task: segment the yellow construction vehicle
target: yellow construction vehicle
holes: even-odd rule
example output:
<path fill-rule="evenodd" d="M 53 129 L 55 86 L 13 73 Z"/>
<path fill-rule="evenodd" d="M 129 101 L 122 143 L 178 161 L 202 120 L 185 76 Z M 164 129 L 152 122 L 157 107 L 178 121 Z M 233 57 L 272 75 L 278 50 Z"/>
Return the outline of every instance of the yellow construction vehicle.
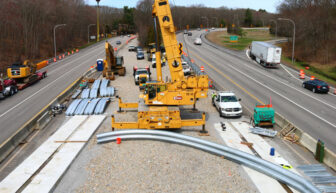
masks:
<path fill-rule="evenodd" d="M 43 61 L 36 64 L 35 64 L 29 60 L 25 60 L 22 64 L 22 62 L 18 62 L 14 63 L 9 67 L 7 69 L 7 74 L 10 79 L 14 79 L 17 83 L 18 87 L 19 90 L 23 89 L 36 82 L 46 77 L 47 75 L 47 71 L 43 71 L 37 72 L 37 70 L 39 70 L 47 66 L 47 61 Z"/>
<path fill-rule="evenodd" d="M 106 54 L 106 58 L 104 61 L 103 77 L 106 77 L 107 79 L 114 80 L 115 78 L 115 76 L 113 75 L 117 74 L 120 76 L 125 76 L 126 72 L 126 68 L 123 66 L 124 60 L 123 61 L 123 56 L 116 56 L 115 57 L 113 48 L 106 40 L 105 47 Z"/>
<path fill-rule="evenodd" d="M 147 55 L 148 61 L 152 61 L 153 55 L 154 53 L 155 55 L 156 50 L 155 43 L 150 43 L 149 45 L 148 43 Z"/>
<path fill-rule="evenodd" d="M 112 128 L 121 129 L 131 128 L 154 129 L 173 129 L 180 128 L 183 126 L 203 126 L 203 130 L 204 132 L 205 118 L 204 113 L 201 113 L 190 110 L 181 110 L 178 106 L 185 105 L 195 105 L 197 98 L 206 98 L 208 89 L 208 77 L 205 75 L 184 77 L 181 59 L 182 49 L 182 45 L 177 42 L 175 33 L 175 29 L 168 0 L 154 0 L 152 15 L 154 19 L 154 24 L 156 39 L 156 48 L 160 47 L 158 45 L 157 23 L 158 23 L 162 34 L 163 43 L 165 47 L 167 60 L 171 76 L 171 80 L 167 82 L 162 81 L 161 57 L 161 53 L 159 49 L 156 49 L 155 56 L 156 54 L 157 81 L 153 82 L 148 82 L 143 86 L 145 87 L 144 92 L 139 96 L 145 101 L 137 103 L 122 103 L 121 99 L 119 99 L 119 107 L 128 108 L 138 108 L 138 121 L 129 123 L 125 122 L 115 122 L 115 118 L 112 116 Z"/>

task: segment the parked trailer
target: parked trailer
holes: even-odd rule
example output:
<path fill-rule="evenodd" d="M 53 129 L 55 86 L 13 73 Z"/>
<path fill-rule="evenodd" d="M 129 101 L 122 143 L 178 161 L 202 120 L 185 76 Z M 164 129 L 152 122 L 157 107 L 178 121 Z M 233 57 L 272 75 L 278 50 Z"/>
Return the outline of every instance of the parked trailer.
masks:
<path fill-rule="evenodd" d="M 281 55 L 282 49 L 279 47 L 269 43 L 265 42 L 257 41 L 253 41 L 251 45 L 250 53 L 250 57 L 255 60 L 260 64 L 266 67 L 274 67 L 280 64 L 281 59 Z"/>

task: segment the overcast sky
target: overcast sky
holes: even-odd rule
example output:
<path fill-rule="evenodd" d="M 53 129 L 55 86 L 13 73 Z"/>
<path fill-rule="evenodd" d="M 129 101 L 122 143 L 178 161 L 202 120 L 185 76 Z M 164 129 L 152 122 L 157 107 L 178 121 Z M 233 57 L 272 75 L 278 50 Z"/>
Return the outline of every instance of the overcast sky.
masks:
<path fill-rule="evenodd" d="M 275 13 L 276 11 L 276 7 L 280 4 L 281 0 L 174 0 L 170 0 L 171 4 L 173 4 L 187 6 L 198 4 L 202 4 L 206 6 L 207 7 L 213 7 L 215 8 L 223 6 L 230 8 L 249 8 L 257 10 L 261 9 L 265 9 L 269 12 Z M 108 6 L 121 8 L 125 6 L 134 7 L 135 7 L 138 1 L 139 0 L 100 0 L 100 5 L 106 5 Z M 92 5 L 96 5 L 96 0 L 85 0 L 88 4 Z"/>

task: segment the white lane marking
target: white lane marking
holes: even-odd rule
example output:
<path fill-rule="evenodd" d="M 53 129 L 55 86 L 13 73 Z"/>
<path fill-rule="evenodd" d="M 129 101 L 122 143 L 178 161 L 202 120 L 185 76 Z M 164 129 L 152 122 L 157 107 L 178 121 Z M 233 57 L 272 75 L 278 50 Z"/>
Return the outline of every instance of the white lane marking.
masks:
<path fill-rule="evenodd" d="M 287 97 L 274 90 L 262 83 L 255 79 L 243 72 L 231 66 L 231 68 L 239 72 L 245 76 L 249 78 L 257 83 L 262 86 L 268 89 L 278 95 L 292 103 L 297 106 L 301 108 L 309 113 L 322 120 L 331 126 L 335 128 L 336 128 L 336 125 L 335 125 L 332 123 L 321 117 L 304 107 L 291 100 Z"/>
<path fill-rule="evenodd" d="M 335 110 L 336 110 L 336 107 L 335 107 L 332 105 L 323 101 L 324 100 L 319 99 L 304 92 L 294 87 L 279 80 L 273 77 L 266 74 L 267 73 L 262 73 L 262 72 L 256 69 L 251 67 L 251 66 L 245 64 L 245 63 L 241 63 L 244 65 L 252 70 L 253 70 L 263 75 L 268 77 L 273 80 L 282 84 L 285 86 L 289 87 L 296 91 L 301 93 L 311 98 L 316 100 L 317 101 L 326 105 Z"/>
<path fill-rule="evenodd" d="M 302 84 L 303 81 L 296 77 L 291 73 L 286 69 L 288 68 L 283 67 L 285 66 L 280 63 L 280 66 L 289 74 L 295 79 L 301 82 Z"/>
<path fill-rule="evenodd" d="M 254 81 L 260 85 L 268 89 L 278 95 L 287 100 L 293 104 L 301 108 L 311 114 L 325 122 L 331 126 L 335 128 L 336 128 L 336 125 L 335 125 L 332 123 L 321 117 L 304 107 L 298 104 L 291 100 L 287 97 L 274 90 L 262 83 L 255 79 L 243 72 L 237 69 L 232 66 L 229 65 L 230 67 L 236 71 L 237 71 L 247 77 Z"/>
<path fill-rule="evenodd" d="M 281 67 L 294 78 L 301 82 L 302 83 L 304 82 L 300 79 L 296 77 L 291 73 L 288 70 L 283 64 L 280 64 Z M 248 53 L 248 48 L 246 51 L 246 56 L 255 63 L 258 64 L 257 62 L 252 60 L 249 56 Z M 336 88 L 330 86 L 330 88 L 334 90 L 334 93 L 336 93 Z M 298 74 L 299 76 L 299 73 L 293 69 L 289 68 L 292 71 Z M 329 92 L 327 93 L 332 96 L 336 96 L 336 95 Z M 310 77 L 305 75 L 305 79 L 306 78 L 310 79 Z M 320 101 L 318 102 L 322 102 L 324 101 Z M 313 96 L 308 95 L 311 97 Z M 320 99 L 315 99 L 318 100 Z"/>
<path fill-rule="evenodd" d="M 62 78 L 68 74 L 72 72 L 78 68 L 83 66 L 79 65 L 78 66 L 74 68 L 70 71 L 69 71 L 56 79 L 55 80 L 51 82 L 47 85 L 36 92 L 20 102 L 21 103 L 16 104 L 16 105 L 9 109 L 5 112 L 0 115 L 0 118 L 3 117 L 3 116 L 17 107 L 22 104 L 26 101 L 30 99 L 34 96 L 54 83 L 58 80 Z M 73 63 L 78 60 L 86 56 L 87 56 L 87 54 L 90 54 L 96 51 L 97 50 L 92 50 L 92 51 L 78 58 L 69 63 L 69 64 Z M 101 54 L 100 52 L 99 56 Z"/>
<path fill-rule="evenodd" d="M 62 62 L 66 62 L 71 59 L 73 59 L 73 56 L 77 56 L 75 53 L 74 55 L 70 55 L 70 56 L 58 61 L 50 64 L 51 65 L 46 66 L 46 70 L 48 70 L 48 73 L 46 74 L 50 75 L 60 70 L 62 70 L 62 66 L 63 67 L 67 65 L 69 65 L 69 63 L 67 64 L 63 64 L 60 68 L 48 69 L 50 66 L 50 68 L 55 66 L 55 65 L 60 63 Z M 94 46 L 90 49 L 96 49 L 100 46 L 103 46 L 101 42 L 100 44 Z M 80 54 L 86 55 L 88 51 L 90 54 L 89 50 L 85 50 Z M 113 38 L 109 40 L 107 40 L 111 43 L 110 41 L 114 40 L 114 38 Z"/>
<path fill-rule="evenodd" d="M 0 115 L 0 118 L 4 116 L 6 114 L 14 109 L 37 94 L 51 85 L 58 80 L 71 72 L 80 67 L 83 67 L 79 65 L 79 66 L 76 67 L 59 77 L 53 81 L 49 83 L 49 84 L 42 88 L 32 95 L 31 95 L 22 101 L 11 108 L 9 109 L 5 112 Z M 68 65 L 75 62 L 76 61 L 96 51 L 97 48 L 98 50 L 98 46 L 100 46 L 102 45 L 99 45 L 95 46 L 93 50 L 79 57 L 68 63 Z M 97 55 L 99 55 L 103 54 L 103 52 L 101 52 Z M 59 69 L 61 69 L 60 67 Z"/>

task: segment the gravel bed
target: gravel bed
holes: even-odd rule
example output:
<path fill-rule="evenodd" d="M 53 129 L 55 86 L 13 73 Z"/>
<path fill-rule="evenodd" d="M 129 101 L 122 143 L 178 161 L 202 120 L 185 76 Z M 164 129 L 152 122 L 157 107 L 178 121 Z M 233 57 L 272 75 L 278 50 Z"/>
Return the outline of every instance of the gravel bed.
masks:
<path fill-rule="evenodd" d="M 54 192 L 78 192 L 82 193 L 93 192 L 205 192 L 242 192 L 246 193 L 258 191 L 239 165 L 214 155 L 192 148 L 169 143 L 153 141 L 123 141 L 119 146 L 115 143 L 97 144 L 95 135 L 91 139 L 81 153 L 70 167 L 68 171 L 61 180 Z M 135 53 L 128 53 L 127 46 L 119 53 L 124 56 L 127 72 L 127 76 L 123 77 L 118 76 L 111 84 L 118 89 L 117 94 L 121 97 L 124 102 L 134 102 L 138 101 L 139 92 L 132 76 L 132 71 L 133 65 L 144 67 L 150 64 L 147 60 L 136 60 Z M 216 135 L 216 131 L 213 128 L 213 122 L 207 122 L 206 126 L 209 131 L 210 136 L 199 136 L 199 131 L 202 127 L 193 128 L 187 127 L 177 131 L 183 134 L 202 138 L 211 141 L 222 143 Z M 116 121 L 137 121 L 137 112 L 117 113 L 118 107 L 117 100 L 111 103 L 106 111 L 107 116 L 114 114 L 116 117 Z M 200 99 L 196 107 L 201 111 L 206 111 L 209 116 L 218 115 L 217 111 L 213 108 L 209 97 L 208 99 Z M 109 116 L 98 130 L 97 133 L 102 133 L 111 131 L 111 120 Z M 168 75 L 169 68 L 166 65 L 163 70 L 164 77 Z M 152 78 L 156 79 L 155 69 L 151 69 L 152 73 Z M 137 45 L 134 39 L 129 45 Z"/>

